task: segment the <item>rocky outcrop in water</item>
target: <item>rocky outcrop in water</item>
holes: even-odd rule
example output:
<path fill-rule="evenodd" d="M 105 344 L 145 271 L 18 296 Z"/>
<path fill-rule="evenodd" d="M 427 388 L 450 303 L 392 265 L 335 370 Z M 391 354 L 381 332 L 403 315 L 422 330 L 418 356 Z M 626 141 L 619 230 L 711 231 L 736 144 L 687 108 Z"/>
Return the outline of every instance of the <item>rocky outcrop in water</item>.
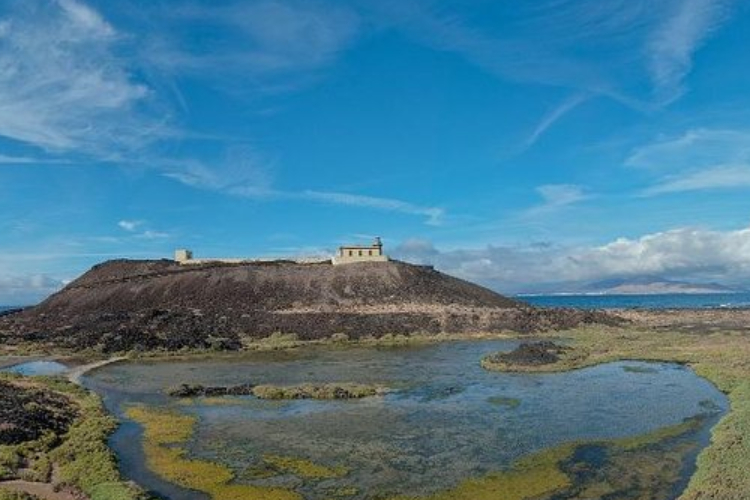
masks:
<path fill-rule="evenodd" d="M 570 347 L 561 346 L 550 341 L 541 341 L 530 343 L 521 343 L 514 351 L 497 353 L 489 357 L 489 361 L 497 363 L 502 363 L 515 366 L 536 366 L 552 364 L 559 361 L 561 355 L 570 350 Z"/>
<path fill-rule="evenodd" d="M 107 352 L 139 350 L 195 348 L 238 349 L 245 343 L 279 333 L 296 335 L 300 340 L 312 340 L 337 335 L 355 339 L 367 336 L 496 332 L 506 330 L 528 333 L 567 328 L 587 323 L 612 323 L 618 321 L 603 313 L 575 310 L 534 308 L 474 284 L 441 273 L 431 268 L 398 262 L 353 264 L 336 266 L 324 263 L 302 264 L 284 261 L 231 264 L 180 265 L 170 260 L 137 261 L 117 260 L 98 265 L 36 307 L 0 319 L 0 342 L 12 343 L 30 342 L 75 349 L 95 349 Z"/>

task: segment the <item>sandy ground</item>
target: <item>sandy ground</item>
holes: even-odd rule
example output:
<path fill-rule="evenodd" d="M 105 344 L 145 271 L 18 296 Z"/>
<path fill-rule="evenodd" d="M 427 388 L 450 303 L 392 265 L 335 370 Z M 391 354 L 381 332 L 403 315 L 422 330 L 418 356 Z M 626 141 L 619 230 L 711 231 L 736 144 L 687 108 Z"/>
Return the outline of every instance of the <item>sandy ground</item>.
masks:
<path fill-rule="evenodd" d="M 69 491 L 55 491 L 52 485 L 48 483 L 43 483 L 19 480 L 8 481 L 0 482 L 0 487 L 8 490 L 28 493 L 45 500 L 81 500 L 81 497 Z"/>

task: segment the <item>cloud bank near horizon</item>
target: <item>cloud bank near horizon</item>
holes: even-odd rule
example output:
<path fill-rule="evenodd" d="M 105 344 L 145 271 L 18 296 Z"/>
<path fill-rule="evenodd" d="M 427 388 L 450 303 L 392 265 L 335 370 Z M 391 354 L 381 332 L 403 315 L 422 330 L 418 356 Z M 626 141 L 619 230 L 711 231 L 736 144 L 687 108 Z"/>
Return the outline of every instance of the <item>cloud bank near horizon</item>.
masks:
<path fill-rule="evenodd" d="M 736 230 L 725 231 L 691 228 L 684 228 L 650 234 L 633 239 L 620 238 L 600 246 L 565 247 L 549 244 L 530 245 L 525 247 L 489 246 L 483 248 L 439 250 L 427 240 L 414 239 L 406 241 L 393 250 L 394 256 L 410 262 L 433 265 L 442 271 L 468 280 L 481 283 L 501 291 L 517 293 L 542 291 L 555 292 L 574 290 L 577 285 L 613 278 L 652 276 L 705 283 L 712 282 L 745 286 L 750 285 L 750 227 Z"/>

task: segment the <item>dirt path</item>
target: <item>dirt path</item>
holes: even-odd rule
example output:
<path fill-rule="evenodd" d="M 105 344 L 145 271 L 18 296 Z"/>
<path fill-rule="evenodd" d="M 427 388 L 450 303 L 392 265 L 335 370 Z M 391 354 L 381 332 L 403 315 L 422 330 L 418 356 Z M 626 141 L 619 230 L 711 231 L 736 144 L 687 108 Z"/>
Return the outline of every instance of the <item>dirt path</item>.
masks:
<path fill-rule="evenodd" d="M 91 363 L 78 366 L 75 367 L 66 372 L 66 376 L 69 381 L 78 385 L 81 385 L 81 380 L 84 375 L 94 370 L 110 364 L 120 362 L 128 358 L 121 356 L 119 357 L 115 357 Z"/>
<path fill-rule="evenodd" d="M 12 480 L 0 482 L 0 488 L 18 492 L 24 492 L 38 497 L 44 500 L 80 500 L 81 497 L 74 494 L 69 491 L 55 491 L 52 484 L 19 480 Z"/>

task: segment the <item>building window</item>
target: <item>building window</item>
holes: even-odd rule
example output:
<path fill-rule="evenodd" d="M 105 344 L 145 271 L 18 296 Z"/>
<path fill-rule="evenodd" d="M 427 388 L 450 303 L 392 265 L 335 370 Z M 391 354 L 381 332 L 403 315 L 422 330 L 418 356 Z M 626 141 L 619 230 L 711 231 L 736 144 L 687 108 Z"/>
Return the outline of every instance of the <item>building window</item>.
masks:
<path fill-rule="evenodd" d="M 362 254 L 362 250 L 359 250 L 359 255 L 361 258 Z"/>
<path fill-rule="evenodd" d="M 372 250 L 369 250 L 368 253 L 369 257 L 370 256 L 374 255 L 372 254 Z"/>

